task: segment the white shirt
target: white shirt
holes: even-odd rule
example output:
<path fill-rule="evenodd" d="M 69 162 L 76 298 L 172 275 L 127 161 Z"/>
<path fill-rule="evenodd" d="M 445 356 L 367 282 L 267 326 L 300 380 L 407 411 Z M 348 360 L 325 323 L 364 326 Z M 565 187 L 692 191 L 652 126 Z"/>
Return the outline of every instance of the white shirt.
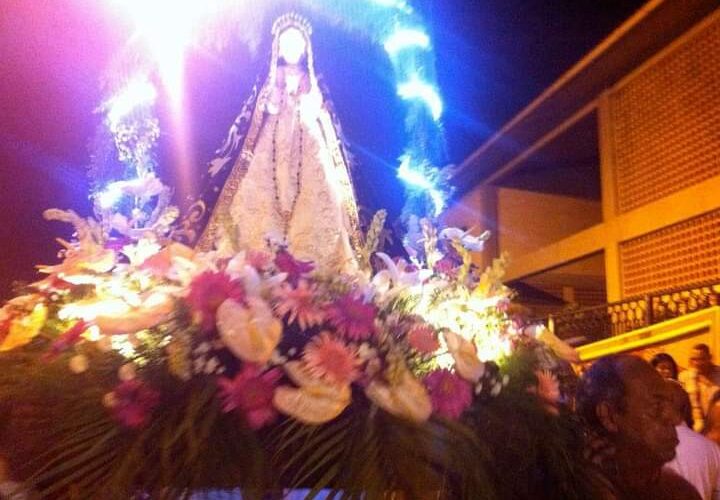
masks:
<path fill-rule="evenodd" d="M 676 427 L 679 443 L 676 449 L 676 457 L 666 465 L 684 478 L 694 486 L 704 500 L 720 500 L 720 447 L 712 441 L 688 428 L 686 424 L 682 423 Z"/>

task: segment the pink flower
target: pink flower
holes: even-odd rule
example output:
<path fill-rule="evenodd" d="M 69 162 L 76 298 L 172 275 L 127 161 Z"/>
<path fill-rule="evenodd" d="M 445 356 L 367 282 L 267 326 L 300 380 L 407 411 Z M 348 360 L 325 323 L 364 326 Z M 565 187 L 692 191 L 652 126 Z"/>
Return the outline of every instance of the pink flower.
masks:
<path fill-rule="evenodd" d="M 232 280 L 230 276 L 222 272 L 218 272 L 206 271 L 193 279 L 190 285 L 190 292 L 185 300 L 200 318 L 201 329 L 207 332 L 214 329 L 216 320 L 215 315 L 218 308 L 226 299 L 231 298 L 238 302 L 243 302 L 245 294 L 240 280 Z"/>
<path fill-rule="evenodd" d="M 246 254 L 246 261 L 249 265 L 253 267 L 258 271 L 262 271 L 266 269 L 273 261 L 272 256 L 266 252 L 254 250 L 248 250 Z"/>
<path fill-rule="evenodd" d="M 134 378 L 120 383 L 112 393 L 112 402 L 111 409 L 114 417 L 123 425 L 129 428 L 138 428 L 142 427 L 147 423 L 154 408 L 159 404 L 160 394 L 137 378 Z"/>
<path fill-rule="evenodd" d="M 430 354 L 436 352 L 440 346 L 437 335 L 434 330 L 430 325 L 422 324 L 417 324 L 411 328 L 407 336 L 409 345 L 417 351 L 423 354 Z"/>
<path fill-rule="evenodd" d="M 270 423 L 276 418 L 277 414 L 273 406 L 273 398 L 275 387 L 283 373 L 278 369 L 272 369 L 264 373 L 256 364 L 245 364 L 242 370 L 232 379 L 222 377 L 218 379 L 223 411 L 227 412 L 236 411 L 243 415 L 248 426 L 253 429 L 258 429 Z"/>
<path fill-rule="evenodd" d="M 450 276 L 454 275 L 455 272 L 458 266 L 454 259 L 446 255 L 436 262 L 434 267 L 434 271 L 438 273 L 443 274 Z"/>
<path fill-rule="evenodd" d="M 346 294 L 333 302 L 327 309 L 327 318 L 340 334 L 345 336 L 351 340 L 364 340 L 370 337 L 374 334 L 375 330 L 374 322 L 377 315 L 377 308 L 372 304 L 368 304 L 350 294 Z"/>
<path fill-rule="evenodd" d="M 330 332 L 324 331 L 305 346 L 304 350 L 303 359 L 309 371 L 313 376 L 326 379 L 330 382 L 342 385 L 347 385 L 359 376 L 357 369 L 360 362 L 352 350 L 341 341 L 331 337 Z"/>
<path fill-rule="evenodd" d="M 447 418 L 454 419 L 459 418 L 463 411 L 471 405 L 473 396 L 472 385 L 447 369 L 443 369 L 432 372 L 424 378 L 424 383 L 430 394 L 434 413 Z"/>
<path fill-rule="evenodd" d="M 288 324 L 292 324 L 297 320 L 302 330 L 321 324 L 325 319 L 325 312 L 323 308 L 318 306 L 316 302 L 316 287 L 308 284 L 307 280 L 299 280 L 298 285 L 294 288 L 287 284 L 277 291 L 276 295 L 279 300 L 275 308 L 280 317 L 288 315 Z"/>
<path fill-rule="evenodd" d="M 302 275 L 309 273 L 314 270 L 315 266 L 311 261 L 302 261 L 295 259 L 286 249 L 281 249 L 275 256 L 274 262 L 278 270 L 288 274 L 288 282 L 295 286 Z"/>

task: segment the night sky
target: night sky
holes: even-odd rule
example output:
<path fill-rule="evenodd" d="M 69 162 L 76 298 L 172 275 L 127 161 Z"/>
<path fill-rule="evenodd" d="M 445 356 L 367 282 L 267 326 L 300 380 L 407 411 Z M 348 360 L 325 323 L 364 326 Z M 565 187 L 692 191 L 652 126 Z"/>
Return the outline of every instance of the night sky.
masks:
<path fill-rule="evenodd" d="M 46 207 L 71 208 L 86 216 L 91 213 L 85 172 L 89 161 L 88 142 L 100 118 L 92 112 L 102 100 L 100 77 L 131 34 L 129 25 L 109 16 L 101 0 L 0 0 L 0 241 L 0 299 L 9 297 L 12 281 L 35 279 L 34 264 L 54 262 L 58 247 L 53 237 L 70 235 L 65 225 L 43 221 L 41 213 Z M 645 2 L 634 0 L 427 0 L 412 4 L 424 13 L 435 47 L 439 82 L 445 102 L 444 123 L 450 161 L 457 164 Z M 402 205 L 402 188 L 393 176 L 404 143 L 403 104 L 395 96 L 391 67 L 379 46 L 334 28 L 316 24 L 314 40 L 317 70 L 324 74 L 345 132 L 357 160 L 354 175 L 361 203 L 371 210 L 387 206 L 394 215 Z M 186 70 L 189 126 L 188 164 L 197 165 L 196 179 L 220 142 L 265 62 L 264 55 L 252 61 L 243 47 L 230 47 L 221 54 L 189 53 Z M 173 165 L 178 153 L 172 149 L 172 131 L 166 131 L 161 141 L 160 174 L 169 184 L 174 184 Z"/>

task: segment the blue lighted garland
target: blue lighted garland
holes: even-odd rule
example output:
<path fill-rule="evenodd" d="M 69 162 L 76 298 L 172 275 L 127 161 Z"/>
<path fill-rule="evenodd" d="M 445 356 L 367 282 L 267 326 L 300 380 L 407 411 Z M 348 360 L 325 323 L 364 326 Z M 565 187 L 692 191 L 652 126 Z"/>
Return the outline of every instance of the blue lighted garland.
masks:
<path fill-rule="evenodd" d="M 439 167 L 447 161 L 442 125 L 443 101 L 436 82 L 434 50 L 431 39 L 421 17 L 406 0 L 299 0 L 303 7 L 326 21 L 342 25 L 349 30 L 362 33 L 383 46 L 394 70 L 397 94 L 406 104 L 405 128 L 408 139 L 399 162 L 397 176 L 405 183 L 408 195 L 404 214 L 428 215 L 437 216 L 444 208 L 451 191 L 447 178 Z M 252 45 L 252 37 L 260 36 L 257 26 L 248 27 L 248 19 L 242 19 L 242 13 L 237 13 L 236 24 L 246 23 L 244 33 L 251 33 L 246 41 Z M 116 111 L 110 106 L 104 109 L 107 125 L 113 122 L 112 113 Z M 102 199 L 102 187 L 98 186 L 93 196 Z M 265 16 L 270 15 L 273 9 L 268 7 Z M 110 101 L 125 90 L 121 89 Z M 148 107 L 139 102 L 138 108 Z M 226 22 L 225 29 L 232 29 Z M 143 118 L 147 119 L 146 113 L 141 113 Z"/>

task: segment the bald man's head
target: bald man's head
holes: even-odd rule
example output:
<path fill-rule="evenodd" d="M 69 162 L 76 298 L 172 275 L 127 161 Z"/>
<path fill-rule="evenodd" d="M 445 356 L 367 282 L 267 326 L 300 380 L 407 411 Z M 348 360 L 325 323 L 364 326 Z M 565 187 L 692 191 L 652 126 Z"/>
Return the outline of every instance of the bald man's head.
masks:
<path fill-rule="evenodd" d="M 622 449 L 628 455 L 658 467 L 674 457 L 677 440 L 670 398 L 670 392 L 664 380 L 650 364 L 638 357 L 627 355 L 618 355 L 599 359 L 584 375 L 577 394 L 578 411 L 585 419 L 588 425 L 610 438 L 618 449 Z"/>

